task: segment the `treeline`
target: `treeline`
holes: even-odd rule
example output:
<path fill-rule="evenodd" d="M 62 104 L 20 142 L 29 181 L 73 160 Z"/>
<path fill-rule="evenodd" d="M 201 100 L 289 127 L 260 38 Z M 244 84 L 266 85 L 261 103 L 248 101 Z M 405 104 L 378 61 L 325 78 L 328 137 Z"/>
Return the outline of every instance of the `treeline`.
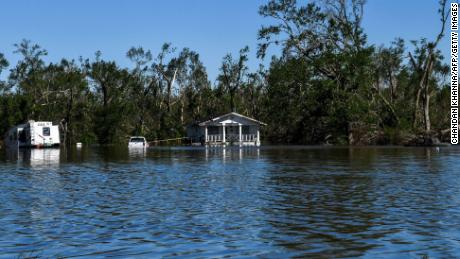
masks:
<path fill-rule="evenodd" d="M 261 27 L 258 35 L 259 43 L 257 54 L 262 59 L 270 45 L 279 45 L 283 51 L 280 55 L 272 58 L 269 68 L 260 67 L 258 71 L 249 71 L 247 65 L 249 49 L 245 46 L 236 57 L 229 54 L 223 58 L 216 84 L 212 84 L 198 53 L 186 48 L 179 50 L 166 43 L 157 52 L 134 46 L 125 55 L 133 64 L 128 68 L 120 67 L 116 62 L 103 59 L 101 52 L 97 52 L 94 58 L 74 60 L 63 59 L 58 63 L 46 63 L 43 58 L 48 54 L 46 50 L 28 40 L 15 44 L 15 53 L 21 56 L 19 62 L 10 68 L 7 80 L 0 81 L 0 134 L 4 134 L 10 127 L 29 120 L 49 120 L 59 124 L 67 143 L 81 142 L 106 144 L 124 142 L 130 135 L 145 135 L 149 140 L 184 136 L 187 125 L 232 111 L 256 118 L 267 123 L 262 135 L 266 141 L 279 143 L 318 144 L 397 144 L 416 140 L 422 135 L 422 142 L 433 141 L 434 137 L 443 138 L 450 128 L 449 107 L 450 90 L 447 80 L 449 69 L 437 45 L 444 36 L 448 10 L 445 0 L 440 2 L 440 30 L 436 38 L 412 41 L 408 44 L 401 39 L 397 39 L 388 47 L 370 45 L 361 24 L 363 14 L 364 0 L 328 0 L 300 5 L 294 0 L 272 0 L 260 7 L 259 14 L 275 22 Z M 0 73 L 9 68 L 9 63 L 0 52 Z"/>

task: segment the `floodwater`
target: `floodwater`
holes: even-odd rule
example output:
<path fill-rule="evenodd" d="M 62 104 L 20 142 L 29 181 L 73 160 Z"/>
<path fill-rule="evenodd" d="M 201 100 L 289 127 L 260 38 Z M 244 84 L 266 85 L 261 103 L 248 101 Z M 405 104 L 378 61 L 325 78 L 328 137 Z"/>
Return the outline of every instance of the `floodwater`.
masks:
<path fill-rule="evenodd" d="M 94 258 L 211 257 L 350 257 L 383 258 L 460 257 L 460 149 L 451 147 L 431 148 L 381 147 L 345 148 L 299 147 L 267 147 L 257 148 L 155 148 L 136 150 L 112 147 L 65 150 L 54 149 L 38 150 L 0 151 L 0 258 L 58 258 L 63 257 Z"/>

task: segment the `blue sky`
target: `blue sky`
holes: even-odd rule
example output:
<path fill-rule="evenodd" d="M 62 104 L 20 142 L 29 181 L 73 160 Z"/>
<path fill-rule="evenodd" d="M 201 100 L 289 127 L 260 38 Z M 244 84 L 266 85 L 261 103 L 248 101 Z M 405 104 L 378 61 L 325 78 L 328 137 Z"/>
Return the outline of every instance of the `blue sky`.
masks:
<path fill-rule="evenodd" d="M 4 53 L 13 66 L 19 57 L 13 53 L 13 44 L 24 38 L 29 39 L 47 49 L 49 53 L 47 61 L 56 62 L 63 58 L 93 58 L 96 51 L 101 50 L 105 59 L 115 60 L 122 66 L 131 66 L 126 57 L 126 51 L 132 46 L 140 46 L 152 50 L 155 55 L 164 42 L 170 42 L 179 49 L 187 47 L 198 52 L 209 73 L 210 80 L 214 82 L 223 56 L 228 53 L 236 54 L 240 48 L 249 45 L 251 52 L 249 65 L 252 70 L 257 69 L 259 62 L 268 63 L 268 58 L 264 61 L 256 59 L 257 32 L 261 25 L 268 22 L 257 14 L 259 6 L 267 1 L 259 0 L 132 0 L 128 1 L 114 0 L 83 0 L 75 1 L 47 0 L 39 1 L 11 0 L 0 3 L 0 52 Z M 387 45 L 396 37 L 401 37 L 406 40 L 418 39 L 422 37 L 433 39 L 441 28 L 437 12 L 438 0 L 368 0 L 365 10 L 363 24 L 370 44 Z M 449 53 L 448 36 L 439 45 L 446 57 Z M 271 53 L 276 54 L 278 50 L 272 48 Z M 5 77 L 5 71 L 1 77 Z"/>

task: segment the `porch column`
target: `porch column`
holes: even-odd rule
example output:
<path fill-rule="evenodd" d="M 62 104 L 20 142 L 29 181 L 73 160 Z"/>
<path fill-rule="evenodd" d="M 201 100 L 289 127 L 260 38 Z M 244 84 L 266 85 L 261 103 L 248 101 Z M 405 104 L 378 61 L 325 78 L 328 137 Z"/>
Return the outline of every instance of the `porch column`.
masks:
<path fill-rule="evenodd" d="M 240 148 L 242 145 L 242 125 L 243 124 L 239 123 L 239 142 Z"/>
<path fill-rule="evenodd" d="M 259 128 L 257 128 L 256 139 L 256 146 L 260 146 L 260 133 Z"/>
<path fill-rule="evenodd" d="M 223 129 L 222 136 L 222 142 L 224 146 L 226 141 L 225 127 L 225 123 L 222 123 L 222 131 Z"/>
<path fill-rule="evenodd" d="M 208 128 L 209 127 L 205 126 L 205 146 L 208 142 Z"/>

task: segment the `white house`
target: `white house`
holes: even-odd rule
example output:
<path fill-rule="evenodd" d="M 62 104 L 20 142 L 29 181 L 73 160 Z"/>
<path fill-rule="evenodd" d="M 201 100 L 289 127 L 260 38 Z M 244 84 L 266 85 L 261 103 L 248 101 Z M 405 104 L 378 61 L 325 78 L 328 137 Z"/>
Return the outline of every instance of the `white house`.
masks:
<path fill-rule="evenodd" d="M 190 127 L 187 130 L 187 134 L 189 138 L 196 142 L 200 142 L 206 145 L 228 145 L 226 144 L 235 145 L 253 145 L 260 146 L 260 127 L 266 125 L 266 124 L 255 119 L 244 116 L 235 112 L 232 112 L 200 123 Z"/>

